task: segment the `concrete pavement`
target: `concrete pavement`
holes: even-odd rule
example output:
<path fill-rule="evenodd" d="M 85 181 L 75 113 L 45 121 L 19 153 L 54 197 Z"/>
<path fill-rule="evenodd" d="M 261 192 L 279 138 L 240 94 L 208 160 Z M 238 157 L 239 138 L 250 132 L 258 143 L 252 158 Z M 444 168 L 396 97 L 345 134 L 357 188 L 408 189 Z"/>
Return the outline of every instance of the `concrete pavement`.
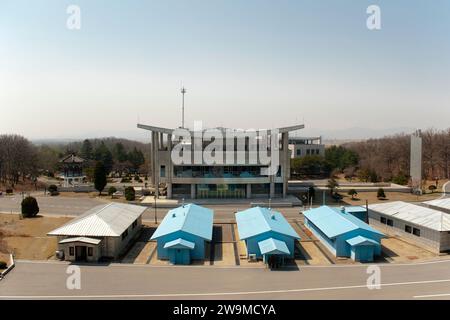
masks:
<path fill-rule="evenodd" d="M 40 195 L 34 195 L 38 202 L 41 215 L 56 216 L 77 216 L 81 214 L 95 206 L 110 201 L 107 199 L 98 200 L 94 198 L 80 197 L 63 197 L 61 196 L 55 197 Z M 215 222 L 234 220 L 234 212 L 249 208 L 249 206 L 244 204 L 227 204 L 225 205 L 205 205 L 215 211 Z M 20 212 L 20 205 L 22 198 L 19 194 L 12 196 L 0 196 L 0 212 L 7 213 L 11 212 L 16 213 Z M 288 218 L 299 218 L 300 207 L 273 208 L 280 211 Z M 143 219 L 154 222 L 155 209 L 150 207 L 144 212 Z M 157 218 L 160 222 L 170 209 L 168 208 L 157 208 Z"/>
<path fill-rule="evenodd" d="M 367 270 L 368 265 L 340 266 L 304 266 L 300 270 L 280 271 L 270 271 L 264 268 L 179 266 L 146 266 L 113 264 L 106 266 L 81 265 L 81 290 L 70 290 L 66 288 L 67 276 L 66 271 L 69 264 L 64 262 L 32 262 L 18 261 L 16 267 L 4 280 L 0 281 L 0 299 L 23 298 L 38 299 L 450 299 L 450 260 L 416 264 L 380 265 L 381 289 L 368 289 L 367 284 L 368 275 Z"/>
<path fill-rule="evenodd" d="M 50 215 L 73 216 L 79 215 L 97 205 L 104 203 L 96 199 L 88 198 L 80 198 L 60 197 L 62 196 L 55 197 L 47 196 L 40 194 L 42 195 L 32 195 L 37 199 L 41 214 Z M 21 207 L 22 195 L 5 196 L 5 195 L 0 197 L 0 212 L 11 213 L 9 212 L 18 213 L 21 211 Z"/>

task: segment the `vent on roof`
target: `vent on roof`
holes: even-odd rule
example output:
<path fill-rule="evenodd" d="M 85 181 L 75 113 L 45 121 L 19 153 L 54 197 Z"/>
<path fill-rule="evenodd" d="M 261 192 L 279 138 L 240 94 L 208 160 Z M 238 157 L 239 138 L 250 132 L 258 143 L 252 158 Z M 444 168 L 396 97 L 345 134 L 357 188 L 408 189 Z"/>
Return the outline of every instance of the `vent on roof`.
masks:
<path fill-rule="evenodd" d="M 271 214 L 271 218 L 272 220 L 276 220 L 275 214 Z"/>
<path fill-rule="evenodd" d="M 175 218 L 176 217 L 176 213 L 172 213 L 172 217 Z"/>
<path fill-rule="evenodd" d="M 345 213 L 345 207 L 343 206 L 342 205 L 340 209 L 342 213 Z"/>

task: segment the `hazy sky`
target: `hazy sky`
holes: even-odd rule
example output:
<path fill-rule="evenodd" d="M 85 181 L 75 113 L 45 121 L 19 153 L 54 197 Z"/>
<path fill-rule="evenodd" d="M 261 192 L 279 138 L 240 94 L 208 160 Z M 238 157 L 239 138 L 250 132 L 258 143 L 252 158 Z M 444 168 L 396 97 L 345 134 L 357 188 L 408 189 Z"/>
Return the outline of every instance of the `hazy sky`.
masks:
<path fill-rule="evenodd" d="M 135 127 L 138 121 L 159 126 L 176 127 L 181 124 L 181 81 L 186 87 L 186 122 L 191 127 L 194 120 L 203 120 L 206 126 L 253 128 L 284 126 L 304 121 L 310 132 L 330 132 L 354 128 L 369 128 L 373 130 L 388 130 L 406 128 L 450 127 L 450 0 L 421 1 L 333 0 L 326 1 L 202 0 L 141 1 L 59 0 L 0 0 L 0 133 L 19 133 L 31 138 L 75 138 L 111 135 L 129 137 L 143 137 L 145 133 Z M 371 4 L 380 5 L 382 30 L 372 32 L 366 28 L 367 8 Z M 81 7 L 81 29 L 73 31 L 66 28 L 67 8 L 71 3 Z"/>

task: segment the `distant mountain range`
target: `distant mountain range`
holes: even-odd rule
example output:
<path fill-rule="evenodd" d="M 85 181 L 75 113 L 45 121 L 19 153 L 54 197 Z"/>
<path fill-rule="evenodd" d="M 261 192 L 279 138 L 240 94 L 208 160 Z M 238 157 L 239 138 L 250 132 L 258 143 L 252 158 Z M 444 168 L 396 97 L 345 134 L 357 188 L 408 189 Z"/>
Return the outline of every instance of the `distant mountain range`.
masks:
<path fill-rule="evenodd" d="M 417 128 L 407 127 L 380 129 L 374 129 L 358 127 L 351 127 L 353 128 L 333 129 L 328 129 L 308 128 L 298 131 L 297 136 L 322 136 L 323 143 L 328 144 L 341 144 L 347 142 L 364 140 L 372 138 L 380 138 L 385 136 L 403 133 L 410 134 Z M 137 129 L 135 130 L 115 132 L 114 134 L 108 132 L 85 134 L 83 136 L 73 137 L 30 139 L 33 143 L 38 145 L 47 144 L 65 144 L 82 140 L 87 138 L 91 139 L 95 138 L 114 137 L 118 137 L 141 142 L 148 143 L 150 139 L 148 130 L 147 131 Z"/>

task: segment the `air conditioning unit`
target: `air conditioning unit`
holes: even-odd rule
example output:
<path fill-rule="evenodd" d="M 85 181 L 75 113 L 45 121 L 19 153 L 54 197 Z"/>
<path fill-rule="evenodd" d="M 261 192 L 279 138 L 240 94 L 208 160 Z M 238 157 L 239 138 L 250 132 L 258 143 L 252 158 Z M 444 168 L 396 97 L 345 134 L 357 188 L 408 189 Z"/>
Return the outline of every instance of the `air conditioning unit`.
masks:
<path fill-rule="evenodd" d="M 248 257 L 248 261 L 252 262 L 256 262 L 257 260 L 256 254 L 249 254 Z"/>
<path fill-rule="evenodd" d="M 57 259 L 62 260 L 64 259 L 64 251 L 59 250 L 55 252 L 55 255 Z"/>

